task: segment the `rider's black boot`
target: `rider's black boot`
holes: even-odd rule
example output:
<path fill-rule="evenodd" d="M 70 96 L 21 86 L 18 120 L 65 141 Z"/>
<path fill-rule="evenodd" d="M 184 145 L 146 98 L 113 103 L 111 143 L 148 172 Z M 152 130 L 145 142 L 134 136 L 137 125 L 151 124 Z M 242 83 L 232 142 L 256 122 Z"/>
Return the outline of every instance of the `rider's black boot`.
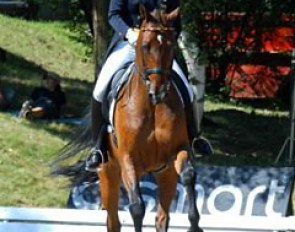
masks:
<path fill-rule="evenodd" d="M 200 127 L 201 121 L 200 122 L 201 118 L 200 114 L 198 114 L 198 107 L 196 103 L 196 98 L 193 103 L 186 106 L 186 115 L 188 124 L 188 128 L 189 138 L 190 139 L 192 148 L 195 154 L 199 153 L 203 156 L 209 156 L 213 154 L 214 152 L 213 148 L 209 140 L 203 136 L 201 136 L 201 131 Z"/>
<path fill-rule="evenodd" d="M 93 146 L 87 159 L 86 160 L 86 170 L 89 171 L 97 171 L 99 165 L 107 161 L 105 156 L 101 149 L 103 136 L 104 136 L 103 128 L 102 127 L 103 123 L 102 108 L 102 104 L 94 99 L 92 99 L 91 106 L 91 127 Z"/>

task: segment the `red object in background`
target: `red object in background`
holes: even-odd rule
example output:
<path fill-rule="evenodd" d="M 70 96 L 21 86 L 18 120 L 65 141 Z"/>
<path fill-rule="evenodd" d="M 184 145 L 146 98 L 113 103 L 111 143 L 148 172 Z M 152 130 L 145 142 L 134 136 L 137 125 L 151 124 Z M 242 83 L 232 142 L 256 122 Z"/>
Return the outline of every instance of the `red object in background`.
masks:
<path fill-rule="evenodd" d="M 241 64 L 229 64 L 227 69 L 225 82 L 230 88 L 230 96 L 237 98 L 271 98 L 276 96 L 283 79 L 289 75 L 291 71 L 290 62 L 283 66 L 281 65 L 251 64 L 251 60 L 248 60 L 247 63 Z M 264 58 L 269 58 L 274 53 L 291 52 L 294 47 L 294 41 L 295 31 L 294 27 L 288 26 L 284 26 L 288 23 L 295 21 L 295 16 L 283 16 L 281 20 L 285 25 L 280 27 L 272 28 L 271 31 L 264 31 L 259 33 L 254 28 L 241 37 L 239 41 L 243 43 L 243 48 L 240 48 L 237 43 L 240 32 L 240 27 L 236 26 L 232 26 L 230 31 L 227 32 L 226 39 L 227 50 L 234 49 L 241 53 L 252 51 L 263 53 Z M 205 35 L 210 48 L 218 47 L 218 43 L 220 43 L 220 37 L 221 33 L 220 29 L 212 28 L 206 31 L 207 35 Z M 220 72 L 216 67 L 212 66 L 209 69 L 210 77 L 216 79 Z M 228 16 L 230 21 L 240 21 L 244 14 L 233 13 Z M 205 18 L 208 20 L 215 20 L 221 15 L 215 15 L 214 17 L 204 14 Z M 260 43 L 259 50 L 255 46 Z"/>
<path fill-rule="evenodd" d="M 295 32 L 294 28 L 286 27 L 278 27 L 280 28 L 275 28 L 274 31 L 270 32 L 266 32 L 262 34 L 262 38 L 261 38 L 263 46 L 262 52 L 286 52 L 290 51 L 294 48 L 294 44 L 293 42 L 295 34 Z"/>
<path fill-rule="evenodd" d="M 261 65 L 245 64 L 241 65 L 237 64 L 230 64 L 227 70 L 226 75 L 226 84 L 230 86 L 230 96 L 237 98 L 271 98 L 275 97 L 279 89 L 282 80 L 290 74 L 291 70 L 290 64 L 285 66 L 275 66 Z M 266 57 L 267 53 L 271 53 L 290 52 L 294 46 L 292 36 L 295 36 L 294 29 L 285 27 L 279 27 L 281 28 L 276 28 L 271 32 L 264 32 L 261 36 L 261 41 L 262 45 L 261 52 L 263 52 Z M 251 39 L 246 38 L 245 42 L 251 42 Z"/>
<path fill-rule="evenodd" d="M 230 86 L 230 96 L 237 98 L 270 98 L 275 97 L 280 85 L 282 80 L 286 76 L 290 74 L 291 68 L 282 66 L 271 67 L 264 65 L 240 65 L 230 64 L 228 68 L 227 73 L 226 84 Z"/>

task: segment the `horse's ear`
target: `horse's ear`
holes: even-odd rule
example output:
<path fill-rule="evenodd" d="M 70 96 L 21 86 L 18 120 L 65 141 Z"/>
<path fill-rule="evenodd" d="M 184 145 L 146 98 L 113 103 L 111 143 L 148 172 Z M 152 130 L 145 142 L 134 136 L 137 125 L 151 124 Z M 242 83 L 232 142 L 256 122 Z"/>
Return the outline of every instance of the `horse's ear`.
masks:
<path fill-rule="evenodd" d="M 142 4 L 140 4 L 139 8 L 141 20 L 143 21 L 144 20 L 148 22 L 152 20 L 153 16 L 153 13 L 151 14 L 146 7 Z"/>
<path fill-rule="evenodd" d="M 180 13 L 180 9 L 179 7 L 177 8 L 168 14 L 167 13 L 166 18 L 167 22 L 171 23 L 175 21 L 178 17 Z"/>
<path fill-rule="evenodd" d="M 143 4 L 140 4 L 139 6 L 140 16 L 142 20 L 147 20 L 149 18 L 149 14 L 146 8 Z"/>
<path fill-rule="evenodd" d="M 142 19 L 145 18 L 146 10 L 144 5 L 142 4 L 139 5 L 139 10 L 140 16 Z"/>

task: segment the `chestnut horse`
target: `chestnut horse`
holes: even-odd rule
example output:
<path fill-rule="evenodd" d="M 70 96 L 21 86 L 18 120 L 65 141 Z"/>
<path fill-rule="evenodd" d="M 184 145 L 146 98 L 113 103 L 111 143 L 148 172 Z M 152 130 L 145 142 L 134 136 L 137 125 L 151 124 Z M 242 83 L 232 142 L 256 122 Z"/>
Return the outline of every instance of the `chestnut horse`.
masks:
<path fill-rule="evenodd" d="M 190 223 L 189 232 L 198 232 L 202 231 L 199 227 L 199 214 L 196 206 L 195 179 L 195 173 L 192 164 L 192 154 L 188 137 L 186 117 L 183 104 L 175 87 L 172 83 L 171 71 L 174 54 L 173 50 L 176 43 L 176 33 L 173 24 L 179 13 L 179 8 L 168 14 L 159 12 L 149 13 L 146 9 L 140 8 L 144 19 L 140 29 L 139 36 L 136 47 L 135 69 L 128 82 L 121 90 L 114 111 L 114 132 L 107 135 L 107 147 L 108 161 L 100 166 L 99 176 L 101 188 L 102 207 L 107 210 L 107 226 L 108 232 L 119 232 L 121 227 L 118 215 L 118 205 L 120 186 L 122 180 L 127 192 L 130 204 L 129 210 L 133 219 L 136 232 L 141 232 L 143 220 L 145 213 L 145 206 L 140 192 L 139 183 L 141 177 L 147 173 L 153 173 L 158 187 L 158 202 L 155 226 L 157 232 L 167 232 L 169 221 L 169 210 L 170 204 L 176 192 L 177 181 L 179 176 L 187 191 L 189 209 L 188 216 Z"/>

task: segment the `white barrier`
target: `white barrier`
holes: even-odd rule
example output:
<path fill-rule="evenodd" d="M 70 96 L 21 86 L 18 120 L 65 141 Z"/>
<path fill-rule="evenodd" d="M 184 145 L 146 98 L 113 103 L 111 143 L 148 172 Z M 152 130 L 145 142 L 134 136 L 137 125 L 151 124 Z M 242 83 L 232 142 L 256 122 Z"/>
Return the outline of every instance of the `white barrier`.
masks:
<path fill-rule="evenodd" d="M 23 8 L 27 8 L 28 6 L 27 2 L 22 0 L 17 0 L 19 1 L 0 1 L 0 9 L 4 10 L 11 9 Z"/>
<path fill-rule="evenodd" d="M 105 224 L 106 218 L 106 212 L 101 210 L 84 210 L 62 209 L 34 208 L 24 208 L 0 207 L 0 232 L 95 232 L 105 232 L 106 228 Z M 241 216 L 228 216 L 222 215 L 218 216 L 202 215 L 201 217 L 200 226 L 206 231 L 222 232 L 225 231 L 237 232 L 248 231 L 262 232 L 269 231 L 295 231 L 295 216 L 285 217 L 273 217 L 253 216 L 249 217 Z M 169 232 L 183 232 L 187 230 L 189 224 L 186 214 L 171 214 Z M 119 212 L 122 225 L 122 232 L 133 232 L 133 223 L 130 214 L 127 212 Z M 149 213 L 145 215 L 143 232 L 155 231 L 154 225 L 155 213 Z"/>

